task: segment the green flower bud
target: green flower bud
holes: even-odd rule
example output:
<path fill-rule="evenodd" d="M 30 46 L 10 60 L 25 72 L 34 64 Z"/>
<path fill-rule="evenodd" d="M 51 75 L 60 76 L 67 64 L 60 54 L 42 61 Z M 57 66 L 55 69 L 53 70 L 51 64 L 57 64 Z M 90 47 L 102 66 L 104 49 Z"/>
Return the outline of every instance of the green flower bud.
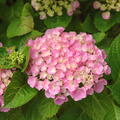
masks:
<path fill-rule="evenodd" d="M 62 6 L 64 5 L 64 1 L 60 0 L 62 1 L 58 1 L 58 3 L 61 7 Z"/>
<path fill-rule="evenodd" d="M 24 59 L 24 55 L 22 51 L 16 51 L 18 52 L 14 51 L 13 52 L 9 54 L 8 59 L 9 60 L 10 60 L 13 65 L 17 65 L 15 64 L 19 65 L 23 63 Z"/>
<path fill-rule="evenodd" d="M 50 9 L 47 9 L 47 12 L 48 16 L 53 17 L 54 15 L 54 11 Z"/>
<path fill-rule="evenodd" d="M 100 6 L 100 10 L 103 11 L 105 11 L 107 9 L 106 4 L 105 6 L 104 4 Z"/>

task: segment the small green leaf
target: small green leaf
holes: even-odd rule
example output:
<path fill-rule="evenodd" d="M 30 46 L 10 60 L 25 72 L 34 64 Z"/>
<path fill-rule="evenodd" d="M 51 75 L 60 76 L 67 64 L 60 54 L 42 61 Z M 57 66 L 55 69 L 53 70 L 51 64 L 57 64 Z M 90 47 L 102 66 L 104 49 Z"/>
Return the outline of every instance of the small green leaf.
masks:
<path fill-rule="evenodd" d="M 44 34 L 36 30 L 33 30 L 28 37 L 29 38 L 36 39 L 34 38 L 39 37 L 43 35 Z"/>
<path fill-rule="evenodd" d="M 44 24 L 49 28 L 60 27 L 67 27 L 70 22 L 71 22 L 72 18 L 73 17 L 66 15 L 68 14 L 64 14 L 61 16 L 48 17 L 48 18 L 44 20 Z"/>
<path fill-rule="evenodd" d="M 26 80 L 27 76 L 25 74 L 18 71 L 19 72 L 15 72 L 11 81 L 7 88 L 7 89 L 4 96 L 5 102 L 5 107 L 8 108 L 15 108 L 23 105 L 29 101 L 35 96 L 37 95 L 37 91 L 36 90 L 31 88 L 27 85 L 26 84 Z"/>
<path fill-rule="evenodd" d="M 7 37 L 10 38 L 23 35 L 27 33 L 31 32 L 34 27 L 33 17 L 32 16 L 30 12 L 31 8 L 32 7 L 28 4 L 25 4 L 23 9 L 22 12 L 21 17 L 18 19 L 14 19 L 8 27 L 7 32 Z"/>
<path fill-rule="evenodd" d="M 96 43 L 98 43 L 102 41 L 105 37 L 106 34 L 103 32 L 96 32 L 98 33 L 94 33 L 93 36 L 96 41 Z"/>
<path fill-rule="evenodd" d="M 97 32 L 97 28 L 96 30 L 94 23 L 93 25 L 93 21 L 91 17 L 89 16 L 91 15 L 88 15 L 85 20 L 83 24 L 81 24 L 81 28 L 83 32 L 93 33 Z"/>
<path fill-rule="evenodd" d="M 29 50 L 30 48 L 29 47 L 25 47 L 24 51 L 23 52 L 25 56 L 25 62 L 23 66 L 22 72 L 24 72 L 26 69 L 28 65 L 30 56 L 29 53 L 30 55 Z"/>

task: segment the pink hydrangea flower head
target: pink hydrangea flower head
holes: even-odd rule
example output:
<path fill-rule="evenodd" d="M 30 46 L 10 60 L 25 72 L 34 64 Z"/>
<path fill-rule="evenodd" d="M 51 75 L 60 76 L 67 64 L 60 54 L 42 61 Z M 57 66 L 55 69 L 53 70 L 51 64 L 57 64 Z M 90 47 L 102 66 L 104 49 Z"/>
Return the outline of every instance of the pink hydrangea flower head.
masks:
<path fill-rule="evenodd" d="M 13 75 L 13 72 L 10 70 L 0 69 L 0 111 L 3 112 L 8 112 L 10 109 L 2 107 L 4 106 L 4 100 L 3 96 L 6 89 L 10 82 Z"/>
<path fill-rule="evenodd" d="M 2 107 L 4 106 L 4 97 L 3 97 L 6 89 L 10 82 L 13 75 L 13 71 L 16 71 L 14 70 L 0 69 L 0 112 L 7 112 L 11 109 L 7 108 Z M 0 47 L 3 47 L 3 45 L 0 41 Z M 9 54 L 9 51 L 8 52 Z"/>
<path fill-rule="evenodd" d="M 64 32 L 64 28 L 62 27 L 58 27 L 56 28 L 48 29 L 42 37 L 39 37 L 34 40 L 29 40 L 27 44 L 27 46 L 31 46 L 30 51 L 30 60 L 29 64 L 28 69 L 26 72 L 28 75 L 28 83 L 30 87 L 45 91 L 45 96 L 48 98 L 53 98 L 55 103 L 60 105 L 68 101 L 68 96 L 70 96 L 76 101 L 81 100 L 85 98 L 89 95 L 91 95 L 95 92 L 99 93 L 103 91 L 104 87 L 107 83 L 103 76 L 105 74 L 107 75 L 111 73 L 111 69 L 110 68 L 105 61 L 106 55 L 104 51 L 99 49 L 95 44 L 95 40 L 93 38 L 91 34 L 83 33 L 83 32 L 78 34 L 75 32 Z"/>

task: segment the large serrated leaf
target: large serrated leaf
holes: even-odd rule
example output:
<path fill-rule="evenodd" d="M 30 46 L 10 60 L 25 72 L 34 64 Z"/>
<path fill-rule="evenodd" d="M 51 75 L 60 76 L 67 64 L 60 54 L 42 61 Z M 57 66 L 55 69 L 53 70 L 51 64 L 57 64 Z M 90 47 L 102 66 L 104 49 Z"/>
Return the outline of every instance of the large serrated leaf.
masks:
<path fill-rule="evenodd" d="M 41 95 L 39 96 L 38 96 L 30 102 L 23 107 L 23 109 L 25 116 L 26 120 L 47 120 L 49 118 L 53 117 L 58 111 L 60 107 L 61 106 L 56 105 L 53 101 L 54 100 L 46 98 Z"/>
<path fill-rule="evenodd" d="M 67 107 L 60 116 L 59 120 L 77 120 L 80 116 L 80 115 L 82 112 L 79 106 L 78 106 L 74 104 L 70 106 L 67 106 Z"/>
<path fill-rule="evenodd" d="M 112 102 L 112 107 L 114 108 L 109 111 L 108 112 L 105 116 L 103 120 L 120 120 L 120 107 L 117 106 L 113 103 Z"/>
<path fill-rule="evenodd" d="M 114 81 L 116 81 L 118 77 L 120 70 L 120 35 L 118 35 L 113 42 L 110 48 L 109 55 L 109 63 L 111 67 L 112 71 L 112 77 Z"/>
<path fill-rule="evenodd" d="M 113 98 L 117 101 L 118 104 L 120 104 L 120 73 L 116 81 L 113 85 L 108 86 L 109 89 L 111 90 Z"/>
<path fill-rule="evenodd" d="M 83 111 L 84 112 L 80 113 L 80 116 L 75 120 L 93 120 Z"/>
<path fill-rule="evenodd" d="M 55 116 L 49 119 L 47 120 L 60 120 Z"/>
<path fill-rule="evenodd" d="M 10 84 L 8 86 L 4 96 L 5 102 L 5 107 L 8 108 L 15 108 L 23 105 L 32 99 L 37 93 L 38 92 L 34 89 L 29 87 L 26 82 L 26 75 L 18 71 L 19 72 L 15 72 L 12 79 Z"/>
<path fill-rule="evenodd" d="M 93 120 L 104 120 L 105 115 L 112 109 L 113 109 L 112 102 L 111 103 L 111 98 L 106 94 L 102 94 L 100 95 L 95 95 L 89 96 L 85 99 L 81 101 L 78 103 L 77 103 L 84 112 Z"/>
<path fill-rule="evenodd" d="M 25 120 L 24 116 L 20 108 L 12 110 L 8 111 L 10 112 L 4 113 L 0 113 L 0 120 Z"/>
<path fill-rule="evenodd" d="M 90 96 L 87 98 L 79 102 L 79 104 L 78 104 L 83 111 L 92 119 L 90 120 L 119 120 L 120 118 L 120 109 L 119 107 L 115 105 L 114 101 L 110 98 L 112 98 L 109 94 L 109 97 L 105 92 L 104 94 L 98 95 L 94 95 Z M 81 118 L 80 120 L 82 120 Z"/>

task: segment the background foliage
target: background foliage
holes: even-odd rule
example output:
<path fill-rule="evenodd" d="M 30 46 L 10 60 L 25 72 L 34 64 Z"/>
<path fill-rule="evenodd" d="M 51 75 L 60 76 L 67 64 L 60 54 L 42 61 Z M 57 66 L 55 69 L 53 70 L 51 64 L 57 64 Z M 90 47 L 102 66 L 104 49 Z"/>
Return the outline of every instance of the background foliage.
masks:
<path fill-rule="evenodd" d="M 90 96 L 82 101 L 76 102 L 71 100 L 67 103 L 62 106 L 55 105 L 51 99 L 46 99 L 42 92 L 38 93 L 36 90 L 31 88 L 26 85 L 27 76 L 21 72 L 23 72 L 27 66 L 29 59 L 29 48 L 26 48 L 24 53 L 25 55 L 25 59 L 22 70 L 15 73 L 10 84 L 7 89 L 5 95 L 5 107 L 14 108 L 10 112 L 6 113 L 0 113 L 0 120 L 120 120 L 120 12 L 113 12 L 110 20 L 105 20 L 101 17 L 101 13 L 99 11 L 95 11 L 92 7 L 93 0 L 79 0 L 81 5 L 80 10 L 79 8 L 73 17 L 69 17 L 65 14 L 60 17 L 56 16 L 52 18 L 48 18 L 45 20 L 40 20 L 38 15 L 30 5 L 30 0 L 0 0 L 0 42 L 4 43 L 4 47 L 15 47 L 15 49 L 19 49 L 23 47 L 26 43 L 29 38 L 35 38 L 42 35 L 44 31 L 50 28 L 61 26 L 65 27 L 67 32 L 68 31 L 85 32 L 93 34 L 93 35 L 96 40 L 96 44 L 98 47 L 106 50 L 108 57 L 107 61 L 112 68 L 112 72 L 111 76 L 107 77 L 105 76 L 108 81 L 108 85 L 102 94 Z M 0 57 L 6 55 L 4 49 L 0 49 Z"/>

